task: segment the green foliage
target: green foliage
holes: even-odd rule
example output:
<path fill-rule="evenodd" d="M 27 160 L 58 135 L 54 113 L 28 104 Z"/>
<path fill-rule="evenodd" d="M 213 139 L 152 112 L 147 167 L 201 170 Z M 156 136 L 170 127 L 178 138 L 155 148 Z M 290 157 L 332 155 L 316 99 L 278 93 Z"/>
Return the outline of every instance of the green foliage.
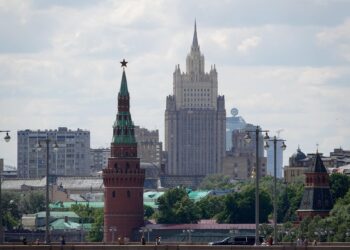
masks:
<path fill-rule="evenodd" d="M 158 211 L 156 217 L 157 223 L 167 223 L 171 224 L 180 223 L 196 223 L 200 218 L 200 210 L 194 202 L 190 200 L 186 191 L 184 188 L 173 188 L 175 189 L 170 189 L 164 193 L 164 195 L 158 198 L 157 202 L 158 204 Z"/>
<path fill-rule="evenodd" d="M 155 211 L 154 210 L 151 206 L 144 205 L 144 218 L 147 219 L 151 218 Z"/>
<path fill-rule="evenodd" d="M 94 221 L 92 225 L 92 227 L 87 236 L 87 240 L 89 241 L 96 242 L 101 242 L 103 239 L 103 231 L 104 217 L 104 213 L 102 208 L 97 208 L 93 210 L 93 215 Z"/>
<path fill-rule="evenodd" d="M 96 209 L 94 208 L 92 208 L 87 205 L 77 204 L 75 204 L 71 206 L 71 211 L 75 212 L 80 218 L 82 223 L 92 223 L 94 220 L 93 213 L 94 213 Z"/>
<path fill-rule="evenodd" d="M 200 184 L 199 187 L 199 189 L 206 190 L 225 189 L 230 189 L 234 187 L 234 183 L 233 185 L 230 181 L 230 177 L 222 174 L 213 174 L 215 175 L 210 175 L 206 176 Z"/>
<path fill-rule="evenodd" d="M 304 185 L 301 183 L 292 183 L 280 188 L 280 191 L 277 203 L 277 221 L 280 222 L 296 221 L 297 220 L 296 211 L 299 207 L 303 195 L 304 189 Z"/>
<path fill-rule="evenodd" d="M 224 209 L 224 200 L 225 196 L 211 196 L 209 195 L 197 202 L 196 205 L 200 208 L 201 214 L 201 219 L 209 219 L 213 218 Z"/>
<path fill-rule="evenodd" d="M 22 196 L 21 201 L 20 199 L 21 212 L 31 214 L 40 212 L 45 210 L 45 196 L 43 192 L 39 192 L 37 191 L 35 192 L 30 192 L 29 194 Z"/>
<path fill-rule="evenodd" d="M 248 185 L 239 192 L 227 195 L 224 200 L 224 210 L 217 215 L 218 222 L 223 223 L 255 223 L 255 189 L 252 185 Z M 270 197 L 268 193 L 264 190 L 260 190 L 259 195 L 260 206 L 259 213 L 259 221 L 263 223 L 268 221 L 268 216 L 272 211 L 272 207 Z"/>
<path fill-rule="evenodd" d="M 330 175 L 330 187 L 333 200 L 334 204 L 338 198 L 340 198 L 344 197 L 347 192 L 349 191 L 350 185 L 350 177 L 346 175 L 338 173 L 333 173 L 335 174 Z"/>
<path fill-rule="evenodd" d="M 97 242 L 98 242 L 102 241 L 103 237 L 103 231 L 104 213 L 102 208 L 94 208 L 90 207 L 87 205 L 78 204 L 76 205 L 72 205 L 71 210 L 72 211 L 76 213 L 80 218 L 81 219 L 81 223 L 92 223 L 92 225 L 91 229 L 86 237 L 88 241 Z"/>

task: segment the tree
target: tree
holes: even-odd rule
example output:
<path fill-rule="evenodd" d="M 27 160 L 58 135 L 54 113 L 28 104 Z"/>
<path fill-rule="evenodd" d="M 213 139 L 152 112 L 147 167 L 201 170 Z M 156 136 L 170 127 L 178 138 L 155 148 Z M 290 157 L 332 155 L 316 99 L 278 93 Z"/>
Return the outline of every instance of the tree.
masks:
<path fill-rule="evenodd" d="M 304 185 L 301 183 L 292 183 L 279 188 L 281 191 L 279 197 L 278 195 L 277 208 L 278 206 L 277 213 L 277 221 L 280 222 L 296 221 L 297 220 L 296 211 L 299 207 L 303 195 L 304 189 Z"/>
<path fill-rule="evenodd" d="M 193 201 L 189 199 L 188 195 L 185 188 L 178 188 L 170 189 L 165 192 L 163 196 L 159 197 L 157 201 L 158 207 L 158 211 L 156 217 L 157 223 L 167 223 L 171 224 L 180 223 L 196 223 L 200 218 L 200 210 Z"/>
<path fill-rule="evenodd" d="M 330 175 L 330 186 L 333 202 L 335 203 L 338 198 L 340 198 L 344 197 L 347 192 L 349 191 L 350 185 L 350 177 L 346 175 L 338 173 L 334 173 Z"/>
<path fill-rule="evenodd" d="M 151 206 L 145 205 L 144 206 L 144 218 L 147 219 L 151 218 L 155 211 L 154 210 Z"/>
<path fill-rule="evenodd" d="M 230 189 L 234 187 L 234 184 L 231 183 L 230 178 L 229 176 L 221 174 L 212 174 L 214 175 L 210 175 L 206 176 L 200 184 L 199 187 L 199 189 L 209 190 L 222 189 Z"/>
<path fill-rule="evenodd" d="M 19 203 L 20 210 L 23 214 L 27 213 L 32 214 L 40 212 L 45 210 L 45 196 L 43 192 L 41 191 L 33 191 L 28 194 L 24 195 L 22 195 L 20 200 Z"/>
<path fill-rule="evenodd" d="M 101 242 L 103 239 L 103 232 L 104 216 L 103 209 L 101 208 L 97 208 L 93 210 L 93 215 L 94 221 L 90 230 L 87 236 L 87 240 L 94 242 Z"/>
<path fill-rule="evenodd" d="M 214 218 L 216 214 L 220 213 L 224 208 L 224 200 L 225 196 L 212 196 L 210 195 L 200 200 L 196 203 L 199 208 L 200 208 L 201 214 L 201 218 L 204 219 L 209 219 Z"/>
<path fill-rule="evenodd" d="M 241 192 L 227 195 L 224 200 L 224 207 L 223 211 L 218 214 L 217 218 L 220 223 L 255 223 L 255 189 L 253 185 L 248 185 L 242 189 Z M 272 206 L 270 197 L 268 193 L 264 190 L 260 190 L 259 195 L 259 219 L 260 223 L 268 222 L 268 217 L 272 210 Z"/>

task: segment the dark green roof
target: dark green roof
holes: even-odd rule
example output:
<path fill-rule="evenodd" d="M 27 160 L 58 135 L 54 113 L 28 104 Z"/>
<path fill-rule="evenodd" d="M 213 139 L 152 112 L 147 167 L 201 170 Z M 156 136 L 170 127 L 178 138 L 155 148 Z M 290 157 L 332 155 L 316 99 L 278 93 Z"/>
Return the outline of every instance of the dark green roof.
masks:
<path fill-rule="evenodd" d="M 123 70 L 122 78 L 121 83 L 119 94 L 119 96 L 129 96 L 128 88 L 127 84 L 126 73 L 125 75 L 125 70 Z"/>

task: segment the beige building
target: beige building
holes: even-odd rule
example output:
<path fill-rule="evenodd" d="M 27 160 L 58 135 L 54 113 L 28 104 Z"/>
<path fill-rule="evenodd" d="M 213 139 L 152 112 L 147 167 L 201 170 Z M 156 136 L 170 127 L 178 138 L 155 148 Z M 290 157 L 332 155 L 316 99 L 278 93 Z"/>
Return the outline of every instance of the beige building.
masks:
<path fill-rule="evenodd" d="M 242 180 L 244 180 L 255 177 L 255 170 L 254 168 L 256 164 L 256 159 L 255 154 L 245 155 L 238 155 L 227 154 L 223 162 L 223 174 L 229 176 L 233 179 Z M 261 170 L 261 176 L 265 176 L 266 174 L 266 157 L 260 157 L 259 161 L 259 165 Z"/>
<path fill-rule="evenodd" d="M 167 153 L 167 165 L 165 171 L 164 186 L 169 187 L 181 185 L 196 187 L 206 175 L 214 174 L 222 172 L 222 163 L 225 153 L 225 140 L 226 120 L 225 101 L 224 96 L 218 95 L 218 75 L 215 65 L 211 66 L 209 72 L 205 72 L 205 63 L 204 56 L 201 52 L 197 36 L 197 30 L 195 25 L 194 35 L 191 49 L 186 58 L 186 73 L 180 69 L 180 65 L 176 65 L 173 75 L 173 94 L 167 97 L 165 115 L 165 150 Z"/>
<path fill-rule="evenodd" d="M 160 168 L 162 160 L 162 144 L 159 140 L 159 131 L 157 130 L 149 130 L 145 128 L 140 128 L 139 126 L 135 126 L 135 138 L 137 142 L 137 146 L 138 156 L 139 157 L 141 162 L 154 164 L 159 168 Z"/>
<path fill-rule="evenodd" d="M 306 155 L 298 148 L 296 153 L 293 154 L 289 159 L 289 165 L 284 167 L 284 178 L 287 183 L 293 183 L 299 181 L 304 181 L 304 176 L 305 170 L 306 172 L 308 168 L 313 165 L 316 158 L 316 154 L 315 153 L 311 153 Z M 320 154 L 322 159 L 323 163 L 327 170 L 332 169 L 337 167 L 337 159 L 334 157 L 325 157 Z"/>

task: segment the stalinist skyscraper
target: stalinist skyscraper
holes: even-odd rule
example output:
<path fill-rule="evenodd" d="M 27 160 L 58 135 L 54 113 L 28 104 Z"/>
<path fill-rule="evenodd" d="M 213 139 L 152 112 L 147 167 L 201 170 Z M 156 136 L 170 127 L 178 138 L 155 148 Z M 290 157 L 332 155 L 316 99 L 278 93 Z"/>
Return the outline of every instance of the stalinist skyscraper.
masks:
<path fill-rule="evenodd" d="M 218 81 L 217 72 L 215 66 L 211 66 L 209 73 L 205 73 L 205 62 L 204 57 L 201 53 L 198 42 L 196 24 L 195 24 L 193 40 L 190 52 L 187 56 L 186 61 L 186 72 L 181 72 L 180 65 L 176 65 L 173 75 L 173 95 L 168 96 L 166 101 L 165 122 L 165 151 L 167 151 L 167 158 L 166 175 L 163 181 L 163 186 L 176 186 L 181 184 L 192 186 L 196 186 L 206 175 L 218 173 L 222 172 L 222 162 L 225 152 L 225 123 L 226 116 L 224 96 L 218 96 Z"/>

